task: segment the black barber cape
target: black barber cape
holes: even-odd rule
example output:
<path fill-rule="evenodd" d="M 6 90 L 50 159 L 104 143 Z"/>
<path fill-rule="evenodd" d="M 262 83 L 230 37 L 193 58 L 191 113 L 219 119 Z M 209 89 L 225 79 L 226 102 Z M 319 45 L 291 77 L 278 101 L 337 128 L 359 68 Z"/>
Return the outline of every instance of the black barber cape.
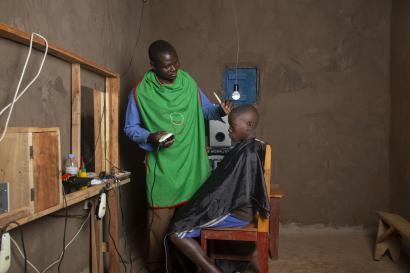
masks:
<path fill-rule="evenodd" d="M 250 202 L 258 211 L 264 217 L 268 216 L 270 208 L 264 178 L 263 166 L 265 149 L 265 143 L 255 139 L 250 139 L 239 142 L 223 159 L 215 170 L 187 203 L 177 209 L 168 229 L 167 235 L 177 232 L 185 231 L 200 227 L 201 225 L 205 224 L 214 219 L 227 214 L 234 210 L 239 208 Z M 174 263 L 170 254 L 170 249 L 172 244 L 166 236 L 165 241 L 167 260 L 167 268 L 168 272 L 174 272 L 171 268 Z"/>

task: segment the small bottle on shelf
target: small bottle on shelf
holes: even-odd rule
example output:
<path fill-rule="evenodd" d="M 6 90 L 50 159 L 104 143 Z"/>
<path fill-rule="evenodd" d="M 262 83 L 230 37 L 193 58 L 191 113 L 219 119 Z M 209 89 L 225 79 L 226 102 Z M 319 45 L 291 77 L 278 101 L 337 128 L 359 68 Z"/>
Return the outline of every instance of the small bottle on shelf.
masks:
<path fill-rule="evenodd" d="M 75 158 L 74 154 L 68 154 L 68 156 L 65 162 L 65 172 L 66 174 L 77 175 L 78 173 L 78 166 L 76 161 Z"/>

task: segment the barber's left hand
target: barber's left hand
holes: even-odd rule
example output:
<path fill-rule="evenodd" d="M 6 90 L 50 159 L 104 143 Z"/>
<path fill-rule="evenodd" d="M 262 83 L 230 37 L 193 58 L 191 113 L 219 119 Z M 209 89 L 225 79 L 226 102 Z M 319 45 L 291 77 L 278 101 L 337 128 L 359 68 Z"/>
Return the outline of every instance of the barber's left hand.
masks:
<path fill-rule="evenodd" d="M 226 115 L 228 115 L 232 110 L 234 106 L 233 102 L 228 100 L 222 100 L 221 107 Z"/>

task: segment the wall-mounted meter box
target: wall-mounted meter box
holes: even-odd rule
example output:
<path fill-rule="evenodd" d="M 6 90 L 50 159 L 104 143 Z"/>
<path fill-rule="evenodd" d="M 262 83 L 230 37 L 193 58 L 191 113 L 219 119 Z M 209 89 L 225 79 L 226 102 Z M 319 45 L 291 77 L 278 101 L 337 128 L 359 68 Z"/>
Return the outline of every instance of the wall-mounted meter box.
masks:
<path fill-rule="evenodd" d="M 236 68 L 225 68 L 223 78 L 223 96 L 225 100 L 229 100 L 234 101 L 235 105 L 248 104 L 252 104 L 256 103 L 258 95 L 258 87 L 259 83 L 257 67 L 240 67 Z M 238 100 L 233 99 L 234 84 L 239 84 L 239 92 L 240 96 Z"/>

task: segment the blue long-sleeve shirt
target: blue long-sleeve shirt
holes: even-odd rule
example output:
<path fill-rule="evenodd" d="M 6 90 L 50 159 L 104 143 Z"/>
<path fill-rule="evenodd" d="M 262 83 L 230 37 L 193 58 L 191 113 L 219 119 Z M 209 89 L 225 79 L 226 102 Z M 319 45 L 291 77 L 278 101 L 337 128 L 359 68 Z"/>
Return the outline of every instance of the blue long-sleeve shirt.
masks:
<path fill-rule="evenodd" d="M 148 151 L 153 151 L 153 148 L 151 144 L 147 142 L 148 137 L 150 133 L 147 129 L 143 127 L 141 119 L 134 97 L 133 91 L 131 91 L 128 99 L 128 103 L 126 113 L 124 131 L 127 136 L 133 141 L 137 143 L 141 149 Z M 209 100 L 201 90 L 199 91 L 201 98 L 202 104 L 202 108 L 204 116 L 207 120 L 221 120 L 221 114 L 223 112 L 218 104 L 212 104 Z"/>

